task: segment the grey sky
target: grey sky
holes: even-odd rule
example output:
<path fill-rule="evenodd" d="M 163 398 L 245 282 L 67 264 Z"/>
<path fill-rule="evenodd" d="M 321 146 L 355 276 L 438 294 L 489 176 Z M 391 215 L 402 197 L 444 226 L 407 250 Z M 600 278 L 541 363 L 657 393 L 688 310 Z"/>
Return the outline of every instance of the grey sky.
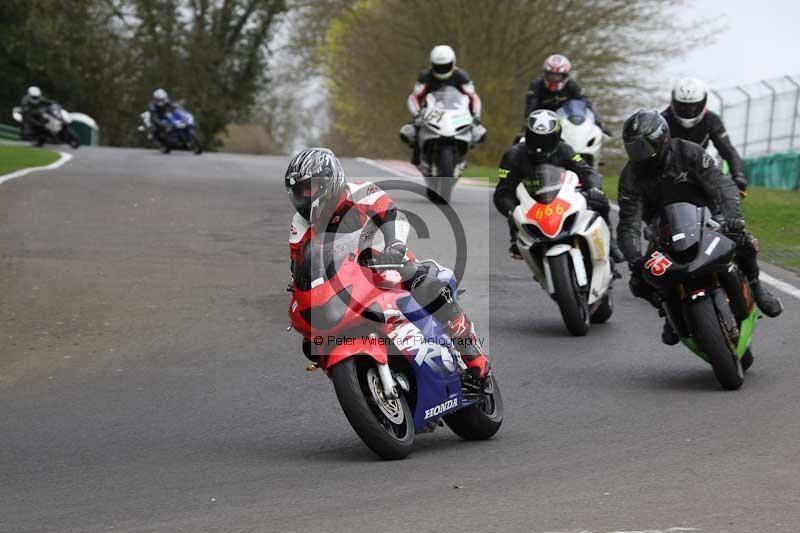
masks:
<path fill-rule="evenodd" d="M 792 74 L 800 74 L 800 2 L 796 0 L 763 0 L 757 3 L 750 0 L 697 0 L 685 6 L 686 18 L 713 21 L 722 21 L 727 28 L 718 35 L 713 44 L 695 50 L 672 64 L 669 70 L 671 77 L 693 76 L 703 79 L 713 87 L 722 88 Z"/>

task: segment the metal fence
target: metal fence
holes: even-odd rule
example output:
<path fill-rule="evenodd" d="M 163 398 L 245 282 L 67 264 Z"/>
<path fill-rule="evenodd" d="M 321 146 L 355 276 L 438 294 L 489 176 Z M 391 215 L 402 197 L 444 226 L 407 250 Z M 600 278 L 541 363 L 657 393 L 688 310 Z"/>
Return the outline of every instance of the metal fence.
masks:
<path fill-rule="evenodd" d="M 742 157 L 754 157 L 772 153 L 800 150 L 800 76 L 788 76 L 723 89 L 711 90 L 710 107 L 720 113 L 732 141 Z"/>

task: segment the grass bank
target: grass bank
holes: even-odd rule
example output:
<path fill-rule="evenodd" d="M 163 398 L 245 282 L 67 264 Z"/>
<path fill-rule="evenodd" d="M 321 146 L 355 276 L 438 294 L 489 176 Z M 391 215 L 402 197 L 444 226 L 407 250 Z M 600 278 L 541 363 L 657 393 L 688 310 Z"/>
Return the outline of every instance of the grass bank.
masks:
<path fill-rule="evenodd" d="M 59 159 L 59 154 L 52 151 L 34 147 L 20 146 L 0 145 L 0 175 L 10 173 L 25 168 L 45 166 L 55 162 Z"/>

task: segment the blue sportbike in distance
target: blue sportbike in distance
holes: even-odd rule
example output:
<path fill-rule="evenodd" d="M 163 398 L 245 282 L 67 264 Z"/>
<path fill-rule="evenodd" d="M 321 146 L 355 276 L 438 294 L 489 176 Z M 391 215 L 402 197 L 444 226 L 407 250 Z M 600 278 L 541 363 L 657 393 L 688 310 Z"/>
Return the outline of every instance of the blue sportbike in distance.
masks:
<path fill-rule="evenodd" d="M 138 130 L 148 133 L 148 138 L 158 145 L 163 153 L 168 153 L 172 150 L 189 150 L 199 155 L 204 150 L 196 132 L 196 123 L 192 114 L 180 105 L 176 105 L 166 114 L 167 128 L 159 134 L 152 119 L 150 111 L 146 111 L 141 114 L 142 124 Z"/>

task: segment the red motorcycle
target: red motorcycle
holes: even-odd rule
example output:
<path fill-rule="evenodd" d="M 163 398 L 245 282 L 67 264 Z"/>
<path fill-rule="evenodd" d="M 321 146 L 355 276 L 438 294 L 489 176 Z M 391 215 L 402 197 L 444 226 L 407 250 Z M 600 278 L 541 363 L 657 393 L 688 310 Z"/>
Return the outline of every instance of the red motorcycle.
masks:
<path fill-rule="evenodd" d="M 499 430 L 503 419 L 503 406 L 499 388 L 493 374 L 481 383 L 467 377 L 465 364 L 438 322 L 402 286 L 402 272 L 414 265 L 382 265 L 372 259 L 365 260 L 360 245 L 364 240 L 360 232 L 346 234 L 320 233 L 306 245 L 302 266 L 295 265 L 289 313 L 293 327 L 311 341 L 312 352 L 319 358 L 316 364 L 331 378 L 340 404 L 351 426 L 369 448 L 384 459 L 405 458 L 413 448 L 416 432 L 431 431 L 443 422 L 465 440 L 487 440 Z M 441 278 L 456 292 L 452 271 L 441 269 Z"/>

